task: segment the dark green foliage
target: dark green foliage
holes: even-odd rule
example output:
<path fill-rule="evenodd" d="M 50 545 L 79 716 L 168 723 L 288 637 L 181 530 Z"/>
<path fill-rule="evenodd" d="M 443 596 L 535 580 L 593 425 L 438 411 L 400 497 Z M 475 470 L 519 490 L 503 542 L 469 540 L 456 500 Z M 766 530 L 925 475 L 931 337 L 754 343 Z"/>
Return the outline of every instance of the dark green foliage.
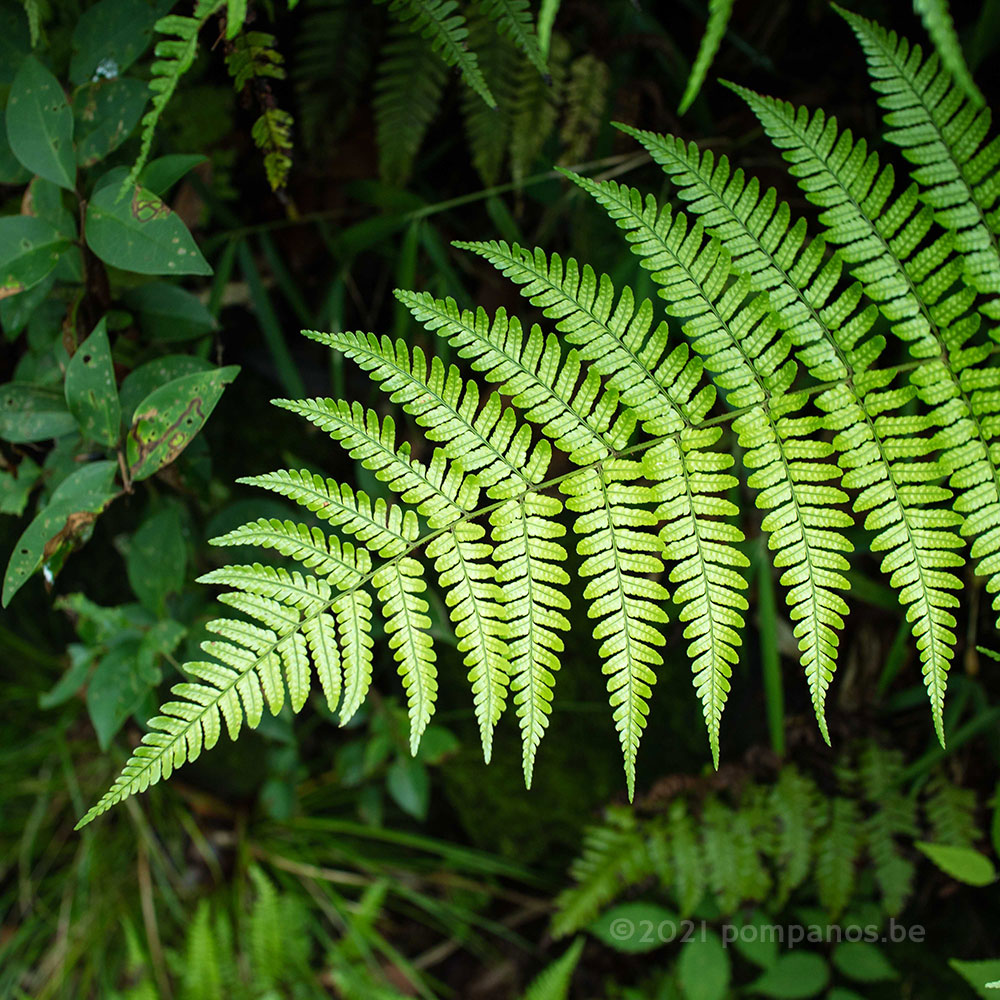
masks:
<path fill-rule="evenodd" d="M 683 918 L 699 910 L 705 893 L 713 899 L 721 918 L 754 904 L 775 919 L 792 901 L 818 898 L 831 921 L 873 894 L 883 919 L 900 915 L 913 894 L 914 840 L 935 837 L 941 808 L 927 801 L 918 813 L 916 801 L 902 785 L 899 755 L 872 742 L 863 744 L 852 758 L 843 758 L 836 789 L 832 794 L 791 764 L 782 767 L 773 784 L 750 784 L 731 767 L 732 786 L 716 793 L 708 780 L 703 793 L 679 794 L 672 802 L 645 805 L 641 819 L 630 810 L 609 808 L 602 823 L 589 829 L 580 855 L 569 870 L 573 884 L 560 895 L 552 927 L 556 936 L 570 934 L 587 927 L 613 902 L 636 893 L 663 895 Z M 952 839 L 970 843 L 979 837 L 971 816 L 964 813 L 952 833 Z M 867 871 L 874 875 L 874 893 L 862 886 Z M 950 784 L 953 793 L 963 798 L 969 791 Z M 944 780 L 939 771 L 933 781 Z"/>

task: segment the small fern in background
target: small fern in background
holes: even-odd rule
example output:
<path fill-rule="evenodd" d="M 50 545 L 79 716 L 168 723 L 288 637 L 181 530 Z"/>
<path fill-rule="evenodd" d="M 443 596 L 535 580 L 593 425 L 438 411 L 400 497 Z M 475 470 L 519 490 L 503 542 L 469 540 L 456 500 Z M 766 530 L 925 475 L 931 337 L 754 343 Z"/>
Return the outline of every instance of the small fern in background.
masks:
<path fill-rule="evenodd" d="M 977 154 L 947 126 L 973 116 L 985 141 L 985 123 L 931 61 L 917 67 L 912 56 L 902 69 L 876 63 L 877 86 L 902 93 L 910 76 L 941 80 L 932 94 L 918 86 L 906 99 L 907 129 L 945 120 L 930 151 L 960 178 L 945 210 L 939 170 L 916 168 L 908 185 L 833 119 L 737 87 L 787 161 L 806 198 L 819 207 L 820 236 L 753 177 L 675 138 L 630 130 L 674 181 L 684 212 L 621 184 L 568 175 L 615 220 L 657 287 L 663 310 L 570 258 L 497 242 L 459 244 L 508 277 L 555 331 L 423 293 L 399 290 L 398 299 L 466 368 L 385 337 L 353 332 L 308 334 L 357 363 L 424 434 L 427 444 L 410 443 L 390 413 L 334 398 L 277 401 L 326 432 L 397 499 L 392 503 L 308 470 L 283 470 L 245 480 L 298 503 L 331 529 L 274 520 L 253 521 L 216 541 L 274 549 L 298 566 L 235 565 L 201 578 L 226 589 L 220 600 L 243 616 L 210 622 L 205 660 L 193 663 L 114 785 L 83 823 L 214 746 L 225 726 L 232 738 L 289 700 L 295 712 L 305 706 L 314 673 L 330 707 L 348 722 L 366 696 L 373 674 L 372 606 L 377 602 L 406 696 L 414 751 L 436 708 L 439 678 L 427 596 L 429 567 L 441 588 L 468 675 L 485 758 L 491 759 L 494 728 L 509 704 L 519 723 L 525 781 L 530 785 L 538 747 L 548 727 L 570 606 L 567 537 L 572 532 L 631 797 L 638 749 L 667 638 L 668 594 L 678 613 L 715 763 L 719 761 L 721 721 L 744 629 L 747 556 L 731 500 L 736 441 L 786 599 L 820 732 L 828 740 L 825 707 L 847 614 L 852 524 L 864 530 L 913 632 L 938 738 L 944 743 L 943 705 L 956 634 L 966 538 L 990 593 L 1000 590 L 1000 370 L 994 364 L 994 298 L 984 288 L 997 265 L 996 143 Z M 836 829 L 857 830 L 856 806 L 849 800 L 830 819 Z M 862 39 L 884 38 L 881 27 L 844 13 Z M 905 804 L 899 803 L 889 830 L 905 828 Z M 888 364 L 890 342 L 910 360 Z M 883 878 L 900 885 L 886 853 Z"/>
<path fill-rule="evenodd" d="M 685 919 L 710 897 L 721 919 L 748 907 L 758 907 L 772 919 L 792 903 L 818 900 L 831 920 L 866 902 L 877 902 L 880 921 L 899 916 L 914 893 L 915 841 L 924 838 L 946 846 L 969 846 L 981 836 L 966 798 L 971 794 L 937 772 L 920 797 L 903 790 L 902 754 L 867 741 L 839 761 L 833 794 L 792 765 L 782 767 L 773 783 L 752 783 L 736 766 L 725 768 L 712 778 L 691 781 L 692 789 L 660 801 L 654 792 L 638 811 L 611 806 L 601 823 L 588 830 L 581 852 L 569 871 L 572 884 L 558 896 L 551 930 L 558 937 L 582 931 L 615 901 L 637 894 L 664 896 Z"/>

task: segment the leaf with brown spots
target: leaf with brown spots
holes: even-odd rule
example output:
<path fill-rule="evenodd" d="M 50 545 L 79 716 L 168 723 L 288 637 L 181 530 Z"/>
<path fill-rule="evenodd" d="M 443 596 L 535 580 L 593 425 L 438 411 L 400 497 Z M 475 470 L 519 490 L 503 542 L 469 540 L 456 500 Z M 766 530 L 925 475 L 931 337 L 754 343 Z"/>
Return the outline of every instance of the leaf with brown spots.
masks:
<path fill-rule="evenodd" d="M 117 464 L 113 460 L 89 463 L 73 473 L 55 490 L 49 503 L 38 513 L 18 539 L 9 562 L 3 585 L 2 604 L 6 607 L 19 589 L 39 567 L 65 545 L 74 545 L 113 498 L 116 491 L 113 483 Z"/>
<path fill-rule="evenodd" d="M 211 269 L 184 223 L 152 192 L 136 186 L 130 196 L 119 197 L 126 172 L 123 168 L 114 168 L 102 177 L 87 207 L 86 218 L 86 240 L 92 251 L 107 264 L 129 271 L 145 274 L 212 274 Z"/>
<path fill-rule="evenodd" d="M 200 372 L 179 377 L 154 390 L 137 407 L 126 440 L 126 447 L 130 478 L 134 481 L 145 479 L 164 466 L 173 462 L 203 426 L 220 398 L 226 384 L 230 383 L 239 371 L 239 366 L 230 366 L 207 372 Z"/>

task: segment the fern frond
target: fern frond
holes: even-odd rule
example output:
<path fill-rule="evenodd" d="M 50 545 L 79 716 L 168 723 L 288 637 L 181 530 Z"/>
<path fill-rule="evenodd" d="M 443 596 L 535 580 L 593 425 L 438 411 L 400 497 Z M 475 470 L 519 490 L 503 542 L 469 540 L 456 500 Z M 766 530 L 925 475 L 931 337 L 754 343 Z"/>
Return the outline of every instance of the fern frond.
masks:
<path fill-rule="evenodd" d="M 941 226 L 955 233 L 955 250 L 963 256 L 967 280 L 981 292 L 995 296 L 984 308 L 996 319 L 1000 317 L 1000 251 L 998 247 L 1000 183 L 1000 139 L 987 140 L 991 122 L 991 112 L 978 101 L 957 91 L 954 71 L 940 66 L 937 54 L 924 59 L 921 49 L 872 21 L 840 9 L 865 51 L 873 84 L 888 128 L 883 137 L 898 146 L 912 166 L 911 176 L 921 189 L 921 197 L 934 211 L 934 217 Z"/>
<path fill-rule="evenodd" d="M 652 601 L 667 597 L 662 587 L 637 575 L 663 569 L 653 553 L 661 547 L 654 536 L 628 529 L 655 523 L 648 511 L 620 505 L 622 492 L 643 500 L 642 489 L 622 490 L 615 485 L 639 477 L 639 465 L 610 462 L 594 475 L 571 478 L 562 487 L 571 498 L 569 509 L 588 512 L 574 524 L 583 535 L 578 551 L 589 556 L 582 569 L 583 576 L 601 575 L 586 588 L 592 617 L 605 618 L 595 629 L 609 678 L 609 690 L 622 743 L 630 795 L 634 788 L 635 753 L 648 710 L 646 702 L 654 678 L 648 664 L 662 661 L 652 646 L 662 644 L 662 636 L 647 623 L 666 619 Z M 524 414 L 577 463 L 594 456 L 611 457 L 611 450 L 624 444 L 634 425 L 634 414 L 619 411 L 618 394 L 603 388 L 595 370 L 581 379 L 580 355 L 574 349 L 561 359 L 557 340 L 544 337 L 536 326 L 525 341 L 519 324 L 499 312 L 491 324 L 485 314 L 461 313 L 453 302 L 411 293 L 399 293 L 419 321 L 447 338 L 500 388 Z M 546 562 L 531 554 L 533 535 L 552 540 L 554 526 L 533 515 L 558 514 L 550 499 L 532 498 L 535 511 L 510 502 L 493 516 L 498 561 L 511 560 L 497 570 L 499 581 L 516 572 L 505 589 L 511 633 L 515 636 L 532 632 L 524 642 L 512 641 L 513 686 L 526 738 L 525 771 L 530 775 L 534 751 L 549 714 L 553 670 L 559 667 L 554 655 L 563 645 L 551 628 L 569 628 L 561 613 L 569 603 L 549 585 L 567 576 L 553 565 L 565 550 L 550 540 Z M 537 623 L 527 619 L 533 602 L 548 613 Z M 610 545 L 611 562 L 596 555 Z"/>
<path fill-rule="evenodd" d="M 431 622 L 426 613 L 430 605 L 419 595 L 426 590 L 422 565 L 412 558 L 404 557 L 380 568 L 373 578 L 385 619 L 385 627 L 405 689 L 409 708 L 411 753 L 416 755 L 421 737 L 433 713 L 437 694 L 436 656 L 429 631 Z"/>
<path fill-rule="evenodd" d="M 553 38 L 549 61 L 549 71 L 547 77 L 540 76 L 530 64 L 522 61 L 515 82 L 510 108 L 511 118 L 509 156 L 511 175 L 515 185 L 521 185 L 531 171 L 545 144 L 555 127 L 562 99 L 569 46 L 560 35 Z"/>
<path fill-rule="evenodd" d="M 563 937 L 591 923 L 606 904 L 635 880 L 641 879 L 649 863 L 644 839 L 640 833 L 634 812 L 623 808 L 609 808 L 602 823 L 585 830 L 581 852 L 573 862 L 570 873 L 575 883 L 560 893 L 555 902 L 556 912 L 552 921 L 552 936 Z"/>
<path fill-rule="evenodd" d="M 684 330 L 714 376 L 716 384 L 729 391 L 729 405 L 745 410 L 733 422 L 748 467 L 755 469 L 748 484 L 758 490 L 757 505 L 770 511 L 763 524 L 778 568 L 782 568 L 793 620 L 799 623 L 803 663 L 817 717 L 826 736 L 824 717 L 825 694 L 833 674 L 838 637 L 848 607 L 836 591 L 848 588 L 843 572 L 849 567 L 842 553 L 852 549 L 841 530 L 852 524 L 849 516 L 835 509 L 848 497 L 835 483 L 838 477 L 836 465 L 824 461 L 834 450 L 815 436 L 822 418 L 799 415 L 806 399 L 789 390 L 797 374 L 789 337 L 780 332 L 766 296 L 752 294 L 750 280 L 743 276 L 727 287 L 732 259 L 716 240 L 705 242 L 700 222 L 688 229 L 685 216 L 660 209 L 654 200 L 624 186 L 574 177 L 577 183 L 603 205 L 626 232 L 633 250 L 651 270 L 671 313 L 685 318 Z M 722 710 L 718 702 L 711 710 L 714 717 Z M 720 676 L 717 699 L 725 692 Z"/>
<path fill-rule="evenodd" d="M 575 164 L 585 159 L 603 123 L 609 80 L 608 66 L 593 54 L 587 53 L 577 58 L 570 64 L 563 94 L 563 120 L 560 127 L 560 139 L 563 149 L 559 162 L 568 165 Z"/>
<path fill-rule="evenodd" d="M 699 45 L 699 49 L 691 69 L 677 114 L 684 115 L 698 95 L 726 31 L 732 12 L 734 0 L 709 0 L 708 9 L 708 20 Z"/>
<path fill-rule="evenodd" d="M 389 0 L 389 14 L 408 30 L 423 37 L 446 65 L 457 68 L 466 84 L 480 96 L 489 107 L 496 107 L 496 102 L 481 72 L 476 53 L 467 47 L 468 28 L 465 16 L 460 10 L 457 0 Z"/>
<path fill-rule="evenodd" d="M 153 29 L 161 35 L 174 36 L 158 40 L 154 50 L 155 60 L 152 64 L 149 86 L 151 97 L 150 107 L 141 120 L 140 152 L 121 187 L 123 191 L 130 189 L 136 182 L 148 159 L 156 127 L 181 78 L 193 65 L 198 49 L 198 35 L 208 20 L 223 7 L 225 0 L 198 0 L 193 16 L 167 15 L 156 22 Z"/>
<path fill-rule="evenodd" d="M 914 9 L 921 18 L 926 29 L 934 44 L 936 51 L 948 72 L 977 107 L 985 105 L 985 100 L 975 83 L 965 61 L 948 5 L 947 0 L 913 0 Z"/>
<path fill-rule="evenodd" d="M 894 476 L 914 501 L 930 505 L 951 498 L 951 492 L 933 483 L 950 474 L 954 483 L 965 486 L 991 481 L 990 494 L 974 493 L 965 502 L 990 508 L 995 501 L 1000 476 L 971 396 L 960 376 L 963 368 L 972 376 L 984 354 L 962 350 L 979 325 L 977 314 L 967 315 L 973 293 L 968 288 L 955 288 L 959 265 L 952 255 L 949 235 L 925 237 L 932 224 L 930 209 L 918 204 L 916 184 L 890 202 L 894 179 L 892 167 L 879 168 L 878 157 L 847 132 L 838 135 L 836 120 L 734 87 L 745 98 L 787 160 L 807 196 L 824 209 L 820 219 L 857 278 L 916 358 L 932 359 L 915 370 L 910 382 L 933 410 L 924 416 L 881 418 L 883 439 L 890 434 L 899 438 L 885 442 L 887 453 L 895 451 Z M 955 570 L 965 562 L 956 550 L 964 546 L 955 528 L 962 524 L 961 513 L 929 505 L 915 521 L 912 511 L 903 524 L 872 512 L 865 525 L 880 532 L 872 550 L 893 547 L 907 533 L 917 549 L 917 559 L 908 565 L 890 554 L 883 562 L 883 571 L 890 571 L 914 628 L 938 737 L 943 742 L 943 699 L 955 643 L 953 608 L 960 602 L 951 591 L 962 588 Z M 905 396 L 902 389 L 880 394 L 894 409 Z M 932 455 L 938 445 L 944 449 L 939 460 Z M 958 357 L 960 365 L 947 364 L 947 357 Z"/>
<path fill-rule="evenodd" d="M 829 808 L 829 824 L 818 837 L 815 874 L 820 902 L 834 918 L 848 906 L 854 891 L 856 874 L 855 868 L 861 844 L 861 817 L 857 804 L 851 799 L 838 796 L 833 798 Z"/>
<path fill-rule="evenodd" d="M 664 568 L 659 556 L 663 545 L 655 534 L 643 529 L 658 523 L 652 512 L 642 505 L 653 498 L 652 490 L 635 484 L 644 474 L 642 462 L 618 459 L 570 477 L 560 487 L 568 497 L 567 508 L 580 514 L 573 526 L 580 539 L 576 550 L 585 557 L 579 572 L 588 581 L 583 597 L 590 602 L 588 616 L 598 620 L 593 635 L 599 642 L 615 721 L 622 745 L 629 798 L 634 797 L 635 767 L 639 741 L 645 726 L 651 688 L 657 679 L 653 669 L 664 662 L 658 649 L 666 642 L 657 625 L 669 620 L 663 608 L 670 596 L 656 578 Z"/>
<path fill-rule="evenodd" d="M 713 389 L 701 385 L 702 365 L 682 344 L 667 354 L 667 326 L 661 322 L 649 335 L 654 311 L 647 300 L 636 309 L 629 289 L 617 300 L 610 279 L 568 260 L 500 242 L 456 244 L 480 255 L 521 287 L 522 294 L 550 318 L 596 372 L 608 377 L 607 386 L 621 392 L 621 400 L 635 413 L 649 434 L 662 435 L 683 431 L 680 441 L 656 446 L 645 456 L 644 475 L 658 483 L 654 492 L 634 494 L 660 503 L 649 525 L 665 519 L 660 535 L 669 557 L 678 561 L 670 579 L 683 583 L 674 599 L 686 605 L 681 620 L 692 620 L 684 635 L 695 640 L 689 649 L 694 661 L 695 683 L 703 700 L 714 759 L 718 761 L 718 731 L 730 670 L 743 621 L 737 612 L 747 604 L 735 591 L 746 585 L 738 574 L 731 575 L 723 566 L 746 566 L 744 555 L 729 545 L 744 538 L 738 529 L 703 515 L 731 516 L 736 509 L 717 495 L 736 483 L 731 477 L 716 475 L 733 463 L 729 456 L 701 455 L 719 440 L 720 432 L 694 432 L 692 423 L 705 417 L 715 398 Z M 647 682 L 632 677 L 627 692 L 632 713 L 642 713 Z M 631 766 L 625 764 L 631 782 Z"/>
<path fill-rule="evenodd" d="M 491 108 L 482 101 L 476 93 L 465 87 L 462 94 L 462 113 L 472 161 L 484 184 L 490 187 L 498 182 L 509 150 L 514 98 L 519 83 L 523 60 L 517 49 L 511 41 L 497 33 L 490 22 L 481 17 L 469 19 L 469 43 L 478 53 L 481 69 L 497 101 L 497 107 Z"/>
<path fill-rule="evenodd" d="M 289 66 L 297 97 L 296 113 L 304 146 L 324 148 L 338 137 L 349 121 L 363 93 L 367 96 L 373 59 L 379 52 L 369 20 L 367 7 L 342 0 L 314 0 L 304 8 L 296 41 L 295 56 Z M 329 86 L 332 78 L 336 78 L 336 89 Z"/>
<path fill-rule="evenodd" d="M 544 77 L 548 72 L 546 61 L 539 47 L 528 0 L 476 0 L 475 8 L 484 16 L 495 23 L 498 33 L 508 38 Z"/>
<path fill-rule="evenodd" d="M 572 978 L 584 947 L 584 938 L 580 936 L 566 951 L 562 956 L 544 969 L 529 986 L 522 1000 L 568 1000 Z"/>
<path fill-rule="evenodd" d="M 925 789 L 924 811 L 929 828 L 928 840 L 934 843 L 963 847 L 972 847 L 982 834 L 975 821 L 976 805 L 976 795 L 973 790 L 959 786 L 945 773 L 938 771 L 932 776 Z"/>
<path fill-rule="evenodd" d="M 383 49 L 376 82 L 374 102 L 380 173 L 390 183 L 401 187 L 410 175 L 415 159 L 431 121 L 438 112 L 447 70 L 425 41 L 403 25 L 395 25 L 389 42 Z"/>
<path fill-rule="evenodd" d="M 777 906 L 782 906 L 796 888 L 803 883 L 812 868 L 814 851 L 814 837 L 819 817 L 819 793 L 814 783 L 792 766 L 785 766 L 770 793 L 770 809 L 778 825 L 775 854 L 778 861 L 779 874 L 777 880 Z"/>
<path fill-rule="evenodd" d="M 475 474 L 480 486 L 492 488 L 513 479 L 522 489 L 542 480 L 550 464 L 550 449 L 544 440 L 532 447 L 528 427 L 518 425 L 511 409 L 503 408 L 495 392 L 480 409 L 477 383 L 463 380 L 454 365 L 446 371 L 438 356 L 432 359 L 429 370 L 423 350 L 414 347 L 412 357 L 405 342 L 358 333 L 323 334 L 310 331 L 309 336 L 348 355 L 425 429 L 430 440 L 444 440 L 443 453 L 466 473 Z M 491 759 L 493 728 L 503 710 L 510 666 L 504 638 L 509 631 L 503 622 L 502 593 L 495 580 L 495 567 L 487 557 L 491 550 L 480 541 L 485 531 L 478 525 L 466 523 L 433 541 L 426 552 L 435 564 L 465 660 L 474 693 L 485 759 Z"/>
<path fill-rule="evenodd" d="M 891 915 L 898 915 L 912 892 L 915 866 L 901 851 L 897 839 L 901 834 L 911 838 L 917 835 L 915 800 L 898 789 L 899 779 L 903 770 L 902 754 L 897 751 L 888 751 L 871 742 L 864 747 L 858 761 L 858 775 L 864 796 L 872 807 L 872 813 L 867 818 L 863 830 L 867 850 L 873 862 L 875 879 L 881 891 L 885 910 Z"/>

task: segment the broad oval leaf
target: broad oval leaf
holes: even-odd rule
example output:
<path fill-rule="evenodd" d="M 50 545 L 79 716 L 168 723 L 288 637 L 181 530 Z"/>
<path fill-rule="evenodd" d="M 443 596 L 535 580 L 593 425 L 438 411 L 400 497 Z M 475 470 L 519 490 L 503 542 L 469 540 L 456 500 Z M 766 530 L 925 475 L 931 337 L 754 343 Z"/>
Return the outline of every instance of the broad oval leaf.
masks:
<path fill-rule="evenodd" d="M 140 57 L 152 42 L 157 14 L 154 6 L 144 0 L 99 0 L 79 17 L 71 39 L 74 51 L 69 70 L 70 80 L 75 84 L 116 77 Z"/>
<path fill-rule="evenodd" d="M 234 379 L 239 370 L 239 366 L 230 366 L 205 373 L 197 373 L 177 378 L 155 390 L 137 406 L 127 438 L 127 456 L 130 478 L 134 481 L 147 478 L 160 468 L 174 461 L 202 427 L 221 397 L 224 387 Z"/>
<path fill-rule="evenodd" d="M 120 435 L 121 412 L 109 342 L 106 330 L 106 320 L 102 319 L 89 337 L 79 346 L 68 364 L 65 379 L 65 396 L 67 405 L 85 438 L 109 446 L 115 445 Z"/>
<path fill-rule="evenodd" d="M 163 615 L 166 598 L 170 593 L 177 593 L 183 588 L 187 555 L 182 523 L 176 507 L 170 505 L 148 517 L 133 535 L 126 558 L 126 569 L 131 588 L 144 607 L 155 615 Z"/>
<path fill-rule="evenodd" d="M 147 362 L 130 372 L 122 382 L 119 392 L 123 415 L 124 423 L 130 426 L 137 406 L 156 389 L 175 379 L 198 372 L 205 372 L 214 370 L 210 362 L 192 355 L 172 354 Z"/>
<path fill-rule="evenodd" d="M 76 422 L 66 405 L 64 397 L 58 390 L 22 383 L 12 382 L 0 387 L 0 437 L 12 443 L 26 443 L 45 440 L 66 434 L 76 429 Z"/>
<path fill-rule="evenodd" d="M 143 677 L 138 668 L 139 639 L 132 638 L 113 644 L 97 664 L 88 684 L 86 698 L 88 711 L 102 751 L 110 746 L 111 740 L 128 718 L 140 705 L 144 696 L 151 686 L 147 678 Z"/>
<path fill-rule="evenodd" d="M 207 157 L 199 154 L 168 154 L 152 161 L 146 165 L 140 174 L 139 179 L 141 186 L 161 197 L 178 181 L 195 167 L 208 161 Z"/>
<path fill-rule="evenodd" d="M 57 78 L 33 56 L 28 56 L 22 63 L 12 84 L 6 112 L 7 135 L 12 152 L 27 169 L 67 189 L 73 190 L 75 185 L 76 161 L 73 145 L 73 114 Z"/>
<path fill-rule="evenodd" d="M 79 166 L 88 167 L 100 161 L 127 139 L 138 124 L 148 97 L 148 88 L 142 81 L 131 78 L 108 79 L 82 85 L 73 94 L 72 107 L 75 123 L 76 155 Z"/>
<path fill-rule="evenodd" d="M 617 905 L 604 912 L 590 925 L 589 930 L 602 942 L 618 951 L 633 954 L 648 952 L 680 939 L 686 930 L 677 914 L 655 903 L 640 901 L 633 901 Z"/>
<path fill-rule="evenodd" d="M 108 265 L 143 274 L 211 274 L 211 269 L 184 223 L 163 201 L 151 192 L 136 185 L 122 196 L 121 184 L 127 174 L 123 168 L 116 168 L 102 178 L 87 207 L 86 216 L 86 240 L 92 251 Z"/>
<path fill-rule="evenodd" d="M 91 462 L 67 477 L 54 492 L 48 505 L 39 512 L 18 539 L 8 565 L 3 586 L 2 603 L 5 608 L 20 588 L 45 560 L 64 543 L 71 542 L 90 526 L 114 495 L 115 491 L 113 484 L 117 463 L 110 461 Z"/>
<path fill-rule="evenodd" d="M 0 217 L 0 299 L 26 291 L 44 280 L 57 266 L 61 255 L 69 245 L 69 241 L 49 222 L 33 216 L 21 215 Z"/>
<path fill-rule="evenodd" d="M 833 965 L 847 978 L 862 982 L 873 982 L 898 979 L 898 973 L 878 947 L 867 941 L 846 941 L 837 945 L 832 956 Z"/>
<path fill-rule="evenodd" d="M 192 339 L 214 330 L 217 326 L 215 319 L 202 302 L 194 295 L 182 288 L 165 282 L 152 282 L 129 291 L 124 298 L 125 305 L 137 314 L 140 327 L 144 335 L 157 341 L 179 341 Z"/>
<path fill-rule="evenodd" d="M 989 858 L 972 848 L 919 841 L 914 845 L 943 872 L 956 880 L 972 886 L 983 887 L 996 881 L 997 875 L 993 862 Z"/>
<path fill-rule="evenodd" d="M 728 995 L 731 971 L 729 956 L 718 935 L 710 931 L 693 937 L 682 946 L 678 962 L 678 977 L 682 993 L 687 1000 L 721 1000 Z"/>
<path fill-rule="evenodd" d="M 827 985 L 829 978 L 829 968 L 825 960 L 819 955 L 807 952 L 791 952 L 781 956 L 777 962 L 747 988 L 749 992 L 778 1000 L 801 1000 L 818 995 Z"/>

